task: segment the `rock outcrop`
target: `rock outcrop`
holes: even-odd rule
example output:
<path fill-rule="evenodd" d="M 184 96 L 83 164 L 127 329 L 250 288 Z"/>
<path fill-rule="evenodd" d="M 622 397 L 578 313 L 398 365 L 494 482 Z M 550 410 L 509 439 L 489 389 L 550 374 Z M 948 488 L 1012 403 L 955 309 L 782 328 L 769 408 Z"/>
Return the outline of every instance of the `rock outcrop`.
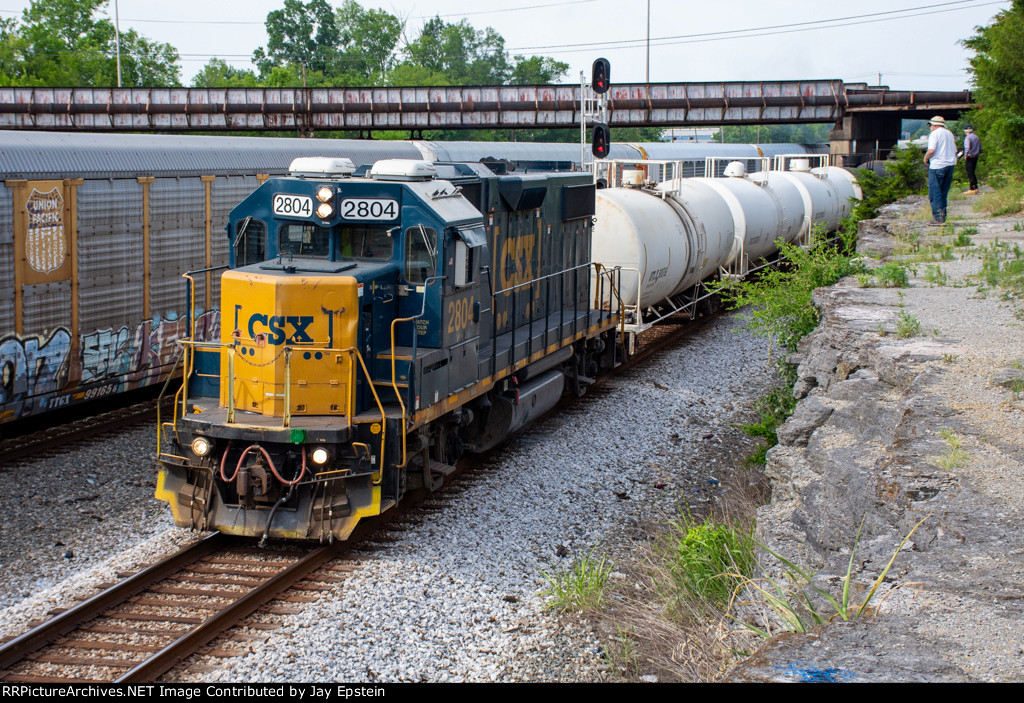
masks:
<path fill-rule="evenodd" d="M 1024 680 L 1024 504 L 1021 487 L 1024 482 L 1024 363 L 1024 328 L 1019 307 L 996 290 L 986 290 L 973 279 L 981 260 L 966 248 L 955 262 L 937 262 L 949 276 L 950 286 L 933 287 L 922 277 L 929 263 L 915 263 L 918 274 L 908 289 L 862 288 L 851 278 L 814 293 L 821 315 L 820 327 L 801 343 L 793 361 L 798 362 L 797 410 L 778 433 L 779 444 L 768 453 L 767 472 L 773 483 L 773 501 L 758 512 L 758 533 L 771 550 L 815 571 L 815 584 L 839 596 L 855 544 L 850 602 L 859 605 L 898 549 L 899 553 L 867 610 L 878 615 L 844 622 L 839 617 L 809 634 L 776 637 L 732 673 L 732 680 L 871 680 L 916 681 Z M 896 207 L 893 216 L 862 224 L 860 250 L 893 253 L 890 234 L 894 225 L 927 238 L 950 233 L 902 219 L 908 208 Z M 1024 240 L 1011 219 L 979 221 L 975 242 Z M 897 337 L 900 316 L 919 322 L 920 333 L 904 338 Z M 765 554 L 769 571 L 778 576 L 782 570 Z M 826 604 L 826 615 L 838 615 Z"/>

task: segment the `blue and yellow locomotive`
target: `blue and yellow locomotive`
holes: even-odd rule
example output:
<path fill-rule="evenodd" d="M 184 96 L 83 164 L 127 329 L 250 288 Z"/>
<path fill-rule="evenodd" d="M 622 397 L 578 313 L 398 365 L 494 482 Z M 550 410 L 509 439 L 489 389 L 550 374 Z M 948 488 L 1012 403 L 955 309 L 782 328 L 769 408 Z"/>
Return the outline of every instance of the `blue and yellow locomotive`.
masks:
<path fill-rule="evenodd" d="M 591 230 L 596 198 L 592 175 L 579 173 L 509 175 L 483 165 L 389 160 L 356 169 L 347 159 L 307 158 L 294 161 L 289 177 L 269 179 L 232 211 L 229 222 L 230 266 L 221 276 L 221 340 L 184 342 L 185 379 L 172 419 L 160 428 L 158 498 L 169 502 L 177 525 L 241 535 L 294 539 L 346 539 L 360 520 L 394 507 L 409 490 L 437 488 L 464 452 L 487 450 L 552 407 L 565 392 L 582 393 L 593 377 L 616 364 L 617 273 L 591 264 Z"/>

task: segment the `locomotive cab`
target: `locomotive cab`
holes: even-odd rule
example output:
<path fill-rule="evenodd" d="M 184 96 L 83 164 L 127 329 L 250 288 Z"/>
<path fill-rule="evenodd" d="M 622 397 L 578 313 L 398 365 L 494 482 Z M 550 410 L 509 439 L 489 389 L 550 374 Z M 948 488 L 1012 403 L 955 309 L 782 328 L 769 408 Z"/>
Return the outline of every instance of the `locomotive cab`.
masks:
<path fill-rule="evenodd" d="M 325 540 L 347 538 L 360 519 L 390 509 L 410 488 L 434 488 L 466 449 L 490 446 L 554 404 L 563 391 L 569 366 L 578 382 L 605 344 L 587 344 L 586 336 L 614 333 L 615 314 L 590 310 L 589 230 L 594 191 L 583 176 L 499 178 L 481 165 L 389 160 L 356 171 L 346 159 L 296 159 L 290 177 L 267 180 L 232 211 L 228 227 L 231 267 L 221 277 L 221 335 L 219 344 L 185 341 L 186 379 L 174 421 L 161 427 L 157 497 L 169 502 L 178 525 L 251 536 Z M 556 254 L 570 257 L 570 266 L 543 257 Z M 544 250 L 536 243 L 545 232 L 551 238 Z"/>

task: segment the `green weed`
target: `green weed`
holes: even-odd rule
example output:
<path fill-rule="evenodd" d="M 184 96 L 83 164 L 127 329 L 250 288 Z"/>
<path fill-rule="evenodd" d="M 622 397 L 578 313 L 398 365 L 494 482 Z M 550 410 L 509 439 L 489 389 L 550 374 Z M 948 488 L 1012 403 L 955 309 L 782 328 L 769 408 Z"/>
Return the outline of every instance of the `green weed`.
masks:
<path fill-rule="evenodd" d="M 901 311 L 897 317 L 896 336 L 901 339 L 908 338 L 919 334 L 920 330 L 920 321 L 913 315 L 909 314 L 905 311 Z"/>
<path fill-rule="evenodd" d="M 830 243 L 820 240 L 807 248 L 779 241 L 783 266 L 764 269 L 759 277 L 742 281 L 725 279 L 707 284 L 709 289 L 721 295 L 730 310 L 750 306 L 745 315 L 746 326 L 756 334 L 791 350 L 795 350 L 797 342 L 817 326 L 819 312 L 811 302 L 811 294 L 817 288 L 831 285 L 843 277 L 864 270 L 861 261 L 839 251 Z"/>
<path fill-rule="evenodd" d="M 764 606 L 777 617 L 783 631 L 804 633 L 814 627 L 838 618 L 847 621 L 875 612 L 869 607 L 879 587 L 890 570 L 902 548 L 927 517 L 915 525 L 897 547 L 887 565 L 875 580 L 862 602 L 858 605 L 852 602 L 850 592 L 854 561 L 863 525 L 862 519 L 850 556 L 841 594 L 837 597 L 813 583 L 813 575 L 759 542 L 760 547 L 780 561 L 783 567 L 788 585 L 771 578 L 751 579 L 742 584 L 755 600 L 739 603 L 734 600 L 729 609 L 729 617 L 747 630 L 768 639 L 774 635 L 771 625 L 763 624 L 759 626 L 741 619 L 731 614 L 739 606 Z M 826 602 L 831 613 L 816 604 L 812 593 Z"/>
<path fill-rule="evenodd" d="M 796 406 L 797 401 L 792 392 L 792 385 L 776 387 L 755 402 L 755 410 L 758 414 L 758 422 L 742 425 L 738 427 L 750 437 L 763 439 L 764 443 L 756 452 L 747 458 L 747 464 L 752 465 L 764 465 L 766 461 L 766 452 L 777 444 L 777 430 L 792 414 Z"/>
<path fill-rule="evenodd" d="M 889 262 L 874 270 L 874 274 L 881 284 L 887 287 L 904 288 L 909 286 L 908 270 L 904 265 L 894 262 Z"/>
<path fill-rule="evenodd" d="M 684 515 L 678 520 L 670 523 L 662 551 L 664 562 L 679 593 L 690 602 L 707 603 L 723 608 L 727 606 L 735 589 L 752 573 L 755 562 L 755 542 L 753 538 L 753 525 L 747 530 L 738 523 L 720 523 L 708 518 L 701 524 L 688 515 Z"/>
<path fill-rule="evenodd" d="M 973 241 L 963 229 L 957 233 L 952 246 L 959 247 L 969 247 L 973 246 Z"/>
<path fill-rule="evenodd" d="M 632 627 L 625 628 L 621 625 L 616 624 L 617 632 L 605 647 L 605 657 L 609 664 L 622 673 L 636 677 L 640 675 L 639 655 Z"/>
<path fill-rule="evenodd" d="M 969 459 L 969 455 L 961 448 L 962 442 L 961 438 L 951 430 L 944 429 L 939 432 L 949 445 L 949 450 L 941 457 L 936 460 L 939 466 L 947 470 L 961 468 L 966 465 Z"/>
<path fill-rule="evenodd" d="M 612 570 L 612 564 L 604 556 L 599 557 L 592 551 L 573 564 L 566 571 L 552 575 L 545 572 L 543 575 L 548 584 L 541 592 L 549 600 L 547 608 L 561 612 L 579 611 L 592 612 L 599 610 L 604 598 L 604 590 Z"/>
<path fill-rule="evenodd" d="M 950 353 L 943 353 L 942 358 L 943 363 L 954 363 L 958 360 L 958 355 Z"/>
<path fill-rule="evenodd" d="M 925 272 L 925 280 L 926 280 L 938 286 L 943 286 L 947 285 L 949 275 L 942 271 L 941 267 L 937 265 L 934 266 L 928 266 Z"/>

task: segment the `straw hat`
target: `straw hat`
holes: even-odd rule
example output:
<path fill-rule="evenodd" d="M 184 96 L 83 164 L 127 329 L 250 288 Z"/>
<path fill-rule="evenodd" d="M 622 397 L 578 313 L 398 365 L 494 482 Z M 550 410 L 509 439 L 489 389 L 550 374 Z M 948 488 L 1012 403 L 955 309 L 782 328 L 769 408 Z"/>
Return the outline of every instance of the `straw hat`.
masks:
<path fill-rule="evenodd" d="M 929 120 L 929 125 L 945 127 L 945 119 L 941 116 L 936 116 Z"/>

